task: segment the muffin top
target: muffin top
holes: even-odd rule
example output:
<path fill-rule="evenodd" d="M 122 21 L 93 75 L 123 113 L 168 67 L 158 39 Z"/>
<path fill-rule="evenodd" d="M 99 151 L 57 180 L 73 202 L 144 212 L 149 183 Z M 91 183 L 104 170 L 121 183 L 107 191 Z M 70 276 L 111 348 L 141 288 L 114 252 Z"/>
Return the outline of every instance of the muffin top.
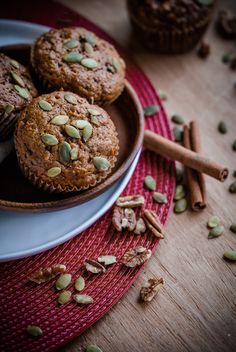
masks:
<path fill-rule="evenodd" d="M 215 1 L 216 0 L 127 0 L 129 9 L 132 14 L 133 14 L 134 18 L 147 28 L 153 27 L 153 31 L 157 28 L 164 30 L 168 30 L 172 29 L 181 30 L 186 29 L 187 25 L 189 30 L 190 27 L 195 28 L 198 24 L 202 24 L 209 16 L 212 11 Z"/>
<path fill-rule="evenodd" d="M 93 186 L 110 172 L 116 161 L 116 157 L 119 150 L 117 134 L 114 124 L 106 112 L 98 106 L 89 104 L 86 100 L 70 92 L 59 91 L 49 94 L 43 95 L 33 100 L 20 115 L 16 129 L 15 140 L 16 148 L 20 164 L 25 166 L 30 172 L 47 184 L 51 184 L 56 187 L 60 186 L 63 191 L 75 191 Z"/>
<path fill-rule="evenodd" d="M 75 27 L 52 30 L 40 36 L 33 46 L 31 56 L 32 64 L 41 79 L 46 81 L 49 89 L 59 88 L 63 87 L 66 90 L 72 91 L 88 99 L 92 102 L 102 104 L 113 101 L 121 92 L 124 86 L 125 68 L 125 64 L 113 46 L 104 40 L 99 38 L 94 34 L 83 28 Z"/>
<path fill-rule="evenodd" d="M 9 114 L 13 111 L 19 111 L 27 105 L 30 100 L 37 95 L 37 91 L 31 79 L 29 72 L 23 65 L 1 53 L 0 54 L 0 116 L 3 114 Z"/>

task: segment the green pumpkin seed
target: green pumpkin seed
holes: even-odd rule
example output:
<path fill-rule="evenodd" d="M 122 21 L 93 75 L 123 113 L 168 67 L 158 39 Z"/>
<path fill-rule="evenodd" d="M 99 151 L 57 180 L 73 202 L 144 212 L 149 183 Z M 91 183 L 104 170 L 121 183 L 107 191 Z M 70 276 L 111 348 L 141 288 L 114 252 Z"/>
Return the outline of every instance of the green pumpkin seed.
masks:
<path fill-rule="evenodd" d="M 86 352 L 103 352 L 98 346 L 94 345 L 90 345 L 86 347 Z"/>
<path fill-rule="evenodd" d="M 25 87 L 25 84 L 23 80 L 19 75 L 12 71 L 11 70 L 11 74 L 14 80 L 19 86 L 24 87 Z"/>
<path fill-rule="evenodd" d="M 106 158 L 98 156 L 93 158 L 93 163 L 97 170 L 100 171 L 107 171 L 110 167 L 111 166 L 109 161 Z"/>
<path fill-rule="evenodd" d="M 216 216 L 211 216 L 208 221 L 207 224 L 209 228 L 213 228 L 219 226 L 220 222 L 220 219 Z"/>
<path fill-rule="evenodd" d="M 59 167 L 54 167 L 50 168 L 47 172 L 47 176 L 51 177 L 55 177 L 59 175 L 61 172 L 61 168 Z"/>
<path fill-rule="evenodd" d="M 187 200 L 184 198 L 183 198 L 179 200 L 175 203 L 174 210 L 175 213 L 180 213 L 184 212 L 187 208 Z"/>
<path fill-rule="evenodd" d="M 103 264 L 104 265 L 110 265 L 116 263 L 116 257 L 112 255 L 106 255 L 98 257 L 98 262 Z"/>
<path fill-rule="evenodd" d="M 159 105 L 150 105 L 148 106 L 147 106 L 143 108 L 144 114 L 146 117 L 151 116 L 159 112 L 160 108 Z"/>
<path fill-rule="evenodd" d="M 85 287 L 85 281 L 83 277 L 81 276 L 77 278 L 75 282 L 75 289 L 78 291 L 82 291 Z"/>
<path fill-rule="evenodd" d="M 223 234 L 224 230 L 224 227 L 219 225 L 220 226 L 217 226 L 213 228 L 209 231 L 208 237 L 209 239 L 218 237 Z"/>
<path fill-rule="evenodd" d="M 83 57 L 80 53 L 76 52 L 73 52 L 69 53 L 65 55 L 64 54 L 63 60 L 70 63 L 80 63 Z"/>
<path fill-rule="evenodd" d="M 70 137 L 78 139 L 80 138 L 80 134 L 79 130 L 74 127 L 70 125 L 66 125 L 65 128 L 66 133 L 70 136 Z"/>
<path fill-rule="evenodd" d="M 77 99 L 74 95 L 66 93 L 64 96 L 64 98 L 67 102 L 72 104 L 75 105 L 77 104 Z"/>
<path fill-rule="evenodd" d="M 59 294 L 58 299 L 57 298 L 58 303 L 62 305 L 68 303 L 71 299 L 72 294 L 71 291 L 63 291 L 63 292 Z"/>
<path fill-rule="evenodd" d="M 59 145 L 59 152 L 60 160 L 64 162 L 69 162 L 71 157 L 71 147 L 69 143 L 65 142 L 64 142 Z"/>
<path fill-rule="evenodd" d="M 160 90 L 158 92 L 159 97 L 162 101 L 166 101 L 168 99 L 167 95 L 164 91 Z"/>
<path fill-rule="evenodd" d="M 181 116 L 177 114 L 174 114 L 171 119 L 172 121 L 173 122 L 177 124 L 180 124 L 181 125 L 185 123 L 184 118 Z"/>
<path fill-rule="evenodd" d="M 44 100 L 40 100 L 38 104 L 41 109 L 45 111 L 51 111 L 52 109 L 52 105 L 46 101 Z"/>
<path fill-rule="evenodd" d="M 63 47 L 70 49 L 72 49 L 78 46 L 79 45 L 79 41 L 76 39 L 71 39 L 69 40 L 65 42 L 64 41 Z"/>
<path fill-rule="evenodd" d="M 18 85 L 14 85 L 14 87 L 18 95 L 25 99 L 28 99 L 29 97 L 29 93 L 27 89 L 25 88 L 23 88 Z"/>
<path fill-rule="evenodd" d="M 182 180 L 184 172 L 182 168 L 176 168 L 176 182 L 180 182 Z"/>
<path fill-rule="evenodd" d="M 92 126 L 89 122 L 84 128 L 82 133 L 84 142 L 86 143 L 91 137 L 93 130 Z"/>
<path fill-rule="evenodd" d="M 236 151 L 236 140 L 235 140 L 232 145 L 233 152 L 234 151 Z"/>
<path fill-rule="evenodd" d="M 228 128 L 226 123 L 225 121 L 221 121 L 218 125 L 218 130 L 220 133 L 225 134 L 228 132 Z"/>
<path fill-rule="evenodd" d="M 59 125 L 58 126 L 66 124 L 69 120 L 69 117 L 66 115 L 56 115 L 50 122 L 55 125 Z"/>
<path fill-rule="evenodd" d="M 92 115 L 91 116 L 90 120 L 91 122 L 92 123 L 97 126 L 101 126 L 100 125 L 99 121 L 96 116 Z"/>
<path fill-rule="evenodd" d="M 96 44 L 96 40 L 95 36 L 91 33 L 87 33 L 85 36 L 85 41 L 87 42 L 93 46 Z"/>
<path fill-rule="evenodd" d="M 91 54 L 93 53 L 93 47 L 90 43 L 86 42 L 85 41 L 84 46 L 85 52 L 90 55 Z"/>
<path fill-rule="evenodd" d="M 236 233 L 236 223 L 233 223 L 230 227 L 230 231 L 234 233 Z"/>
<path fill-rule="evenodd" d="M 225 64 L 227 64 L 231 63 L 232 59 L 233 59 L 234 55 L 232 52 L 228 52 L 224 54 L 223 54 L 222 58 L 222 62 Z"/>
<path fill-rule="evenodd" d="M 121 68 L 120 61 L 118 58 L 114 57 L 112 57 L 112 64 L 116 70 L 118 72 L 120 69 Z"/>
<path fill-rule="evenodd" d="M 184 189 L 183 185 L 177 185 L 176 188 L 174 197 L 174 201 L 175 199 L 176 201 L 181 199 L 185 197 L 186 193 L 185 189 Z"/>
<path fill-rule="evenodd" d="M 93 298 L 91 296 L 87 295 L 83 294 L 85 295 L 80 294 L 82 295 L 77 294 L 75 295 L 73 296 L 75 297 L 73 297 L 75 301 L 79 304 L 89 304 L 93 302 Z"/>
<path fill-rule="evenodd" d="M 9 116 L 14 109 L 15 108 L 14 105 L 10 104 L 7 104 L 4 109 L 4 116 L 3 117 L 5 118 Z"/>
<path fill-rule="evenodd" d="M 213 4 L 214 0 L 197 0 L 197 1 L 200 5 L 209 6 Z"/>
<path fill-rule="evenodd" d="M 164 204 L 168 203 L 168 201 L 166 195 L 159 192 L 154 192 L 153 196 L 153 200 L 158 203 L 160 204 Z"/>
<path fill-rule="evenodd" d="M 33 325 L 29 325 L 26 330 L 29 335 L 33 337 L 38 337 L 43 335 L 43 332 L 41 328 L 37 326 Z"/>
<path fill-rule="evenodd" d="M 79 150 L 77 146 L 71 149 L 71 160 L 73 161 L 78 159 L 78 152 Z"/>
<path fill-rule="evenodd" d="M 93 69 L 97 67 L 98 66 L 98 62 L 95 60 L 91 58 L 85 58 L 81 60 L 82 67 L 83 66 L 87 68 L 92 69 Z"/>
<path fill-rule="evenodd" d="M 64 289 L 70 284 L 72 276 L 71 275 L 71 274 L 66 273 L 68 274 L 62 274 L 57 280 L 55 284 L 57 290 L 61 290 Z"/>
<path fill-rule="evenodd" d="M 44 144 L 51 146 L 57 145 L 59 143 L 57 138 L 53 135 L 51 134 L 45 133 L 41 135 L 41 138 Z"/>
<path fill-rule="evenodd" d="M 229 260 L 232 261 L 236 261 L 236 250 L 227 250 L 229 251 L 225 251 L 223 255 L 224 258 Z"/>
<path fill-rule="evenodd" d="M 96 116 L 101 115 L 101 112 L 93 108 L 88 108 L 87 111 L 92 115 Z"/>
<path fill-rule="evenodd" d="M 229 187 L 229 192 L 232 193 L 236 193 L 236 181 L 234 181 Z"/>
<path fill-rule="evenodd" d="M 183 131 L 179 128 L 176 126 L 173 128 L 173 133 L 175 138 L 175 142 L 182 142 L 183 138 Z"/>
<path fill-rule="evenodd" d="M 156 182 L 154 178 L 152 176 L 148 175 L 149 176 L 146 176 L 144 180 L 144 184 L 146 187 L 147 188 L 150 190 L 154 191 L 156 188 Z"/>
<path fill-rule="evenodd" d="M 76 128 L 83 129 L 90 123 L 86 120 L 77 120 L 73 122 L 73 124 Z"/>
<path fill-rule="evenodd" d="M 18 62 L 15 60 L 10 60 L 10 63 L 13 67 L 18 69 L 20 67 Z"/>

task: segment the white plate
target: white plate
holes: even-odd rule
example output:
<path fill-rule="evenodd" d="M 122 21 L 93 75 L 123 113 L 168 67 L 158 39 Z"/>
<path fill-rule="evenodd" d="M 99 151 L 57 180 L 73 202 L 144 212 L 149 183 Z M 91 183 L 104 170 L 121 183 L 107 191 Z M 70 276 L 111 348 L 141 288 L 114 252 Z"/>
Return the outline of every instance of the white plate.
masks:
<path fill-rule="evenodd" d="M 139 159 L 140 151 L 135 158 L 131 166 L 124 176 L 105 192 L 94 199 L 87 202 L 81 205 L 65 210 L 54 212 L 38 214 L 28 213 L 17 213 L 4 211 L 0 211 L 0 261 L 7 261 L 28 256 L 44 251 L 68 240 L 85 230 L 97 220 L 109 209 L 126 186 L 132 175 Z M 5 45 L 19 43 L 30 43 L 43 32 L 47 31 L 49 27 L 18 21 L 0 20 L 0 46 Z"/>

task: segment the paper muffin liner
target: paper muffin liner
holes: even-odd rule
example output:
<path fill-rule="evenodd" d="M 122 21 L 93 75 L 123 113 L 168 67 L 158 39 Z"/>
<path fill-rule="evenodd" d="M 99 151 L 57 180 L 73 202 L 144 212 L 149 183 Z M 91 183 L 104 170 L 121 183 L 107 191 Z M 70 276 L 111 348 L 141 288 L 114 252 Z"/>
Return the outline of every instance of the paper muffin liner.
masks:
<path fill-rule="evenodd" d="M 8 139 L 13 135 L 15 127 L 15 125 L 19 115 L 19 112 L 13 111 L 8 116 L 4 117 L 4 113 L 3 112 L 0 116 L 0 142 Z"/>

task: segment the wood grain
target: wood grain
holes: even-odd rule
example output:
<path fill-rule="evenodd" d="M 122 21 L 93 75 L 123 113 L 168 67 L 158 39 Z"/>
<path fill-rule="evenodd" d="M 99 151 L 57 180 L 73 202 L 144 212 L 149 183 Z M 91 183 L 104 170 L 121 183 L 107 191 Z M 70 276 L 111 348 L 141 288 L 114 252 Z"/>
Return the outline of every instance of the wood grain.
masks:
<path fill-rule="evenodd" d="M 181 215 L 171 215 L 166 231 L 166 237 L 158 246 L 156 252 L 135 284 L 111 311 L 100 321 L 62 350 L 67 352 L 84 351 L 84 347 L 91 343 L 99 345 L 106 352 L 126 352 L 130 351 L 151 352 L 199 352 L 228 352 L 236 349 L 236 265 L 226 262 L 221 258 L 225 249 L 236 248 L 236 235 L 227 230 L 231 223 L 236 220 L 236 196 L 228 193 L 228 186 L 235 179 L 230 175 L 224 185 L 206 176 L 206 185 L 208 192 L 208 207 L 201 213 L 187 212 Z M 63 0 L 61 2 L 84 15 L 110 33 L 116 40 L 130 51 L 154 84 L 155 88 L 165 90 L 169 98 L 165 105 L 170 117 L 174 112 L 183 115 L 187 121 L 198 119 L 202 133 L 202 146 L 205 155 L 227 165 L 231 172 L 236 169 L 235 154 L 230 147 L 236 136 L 235 114 L 236 108 L 235 92 L 233 86 L 236 79 L 235 73 L 222 64 L 221 57 L 224 52 L 235 47 L 233 43 L 221 39 L 216 35 L 213 27 L 207 32 L 206 39 L 211 45 L 212 55 L 205 61 L 200 60 L 194 52 L 181 56 L 166 57 L 148 53 L 131 37 L 130 26 L 125 7 L 125 0 L 116 0 Z M 137 300 L 140 288 L 145 280 L 153 275 L 162 276 L 166 282 L 164 288 L 150 305 L 140 305 Z M 206 222 L 211 214 L 220 216 L 226 232 L 218 239 L 208 240 Z M 222 118 L 228 123 L 229 131 L 226 135 L 218 134 L 217 125 Z M 236 10 L 236 1 L 220 1 L 220 7 L 229 5 Z"/>

